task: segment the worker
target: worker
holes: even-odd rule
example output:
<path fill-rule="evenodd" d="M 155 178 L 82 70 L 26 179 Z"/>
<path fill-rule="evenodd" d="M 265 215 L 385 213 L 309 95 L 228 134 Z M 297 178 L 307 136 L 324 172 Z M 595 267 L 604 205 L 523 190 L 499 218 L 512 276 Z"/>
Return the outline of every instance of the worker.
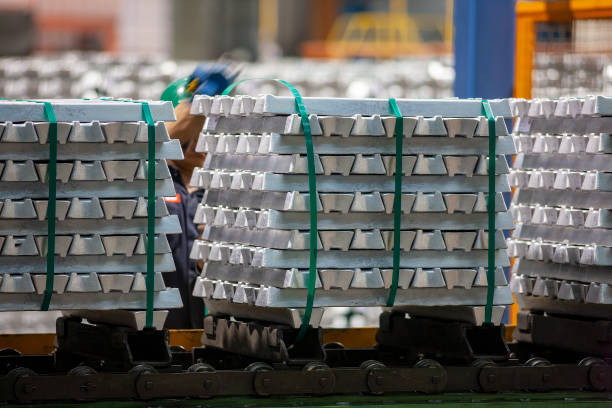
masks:
<path fill-rule="evenodd" d="M 187 80 L 186 92 L 172 90 L 173 95 L 168 97 L 168 90 L 162 95 L 162 99 L 171 99 L 176 104 L 175 109 L 176 121 L 166 123 L 170 138 L 179 139 L 185 159 L 168 161 L 170 171 L 177 196 L 164 198 L 169 212 L 178 216 L 182 231 L 182 234 L 169 234 L 168 239 L 174 260 L 176 271 L 163 274 L 166 286 L 178 288 L 182 299 L 183 308 L 170 310 L 164 327 L 171 329 L 194 329 L 203 327 L 204 307 L 202 299 L 192 296 L 195 281 L 199 273 L 197 262 L 188 258 L 194 241 L 202 231 L 193 221 L 197 207 L 203 197 L 204 191 L 189 185 L 192 173 L 195 167 L 202 166 L 206 154 L 197 152 L 195 148 L 205 120 L 204 116 L 190 114 L 192 95 L 213 95 L 221 93 L 237 76 L 238 70 L 232 66 L 224 64 L 213 66 L 199 65 Z M 191 95 L 188 99 L 178 100 L 187 95 Z"/>

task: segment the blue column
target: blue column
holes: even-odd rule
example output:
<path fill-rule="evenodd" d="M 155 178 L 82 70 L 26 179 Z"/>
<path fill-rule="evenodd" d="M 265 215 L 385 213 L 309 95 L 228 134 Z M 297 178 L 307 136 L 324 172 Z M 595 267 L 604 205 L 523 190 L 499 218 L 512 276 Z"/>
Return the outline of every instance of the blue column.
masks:
<path fill-rule="evenodd" d="M 454 86 L 454 95 L 461 98 L 483 98 L 487 99 L 513 97 L 514 84 L 515 26 L 515 0 L 454 0 L 454 45 L 455 67 L 456 74 Z M 510 194 L 505 192 L 504 198 L 508 206 L 510 201 Z M 508 310 L 507 308 L 502 321 L 508 323 Z M 509 278 L 509 269 L 505 268 L 506 277 Z M 507 126 L 511 129 L 511 122 L 507 120 Z"/>
<path fill-rule="evenodd" d="M 455 96 L 463 98 L 500 98 L 513 96 L 514 82 L 515 10 L 515 0 L 454 0 L 454 48 L 456 76 L 454 86 Z"/>

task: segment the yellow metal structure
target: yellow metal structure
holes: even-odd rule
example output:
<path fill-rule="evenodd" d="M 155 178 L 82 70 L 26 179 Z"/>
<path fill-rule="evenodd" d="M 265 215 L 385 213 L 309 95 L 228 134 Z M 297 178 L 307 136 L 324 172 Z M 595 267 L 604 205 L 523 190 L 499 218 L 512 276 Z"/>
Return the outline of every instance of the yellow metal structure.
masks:
<path fill-rule="evenodd" d="M 308 42 L 303 45 L 303 56 L 311 57 L 352 58 L 356 57 L 369 58 L 391 58 L 414 55 L 450 53 L 452 46 L 452 20 L 445 16 L 422 14 L 413 16 L 409 14 L 400 12 L 388 13 L 366 12 L 341 14 L 334 23 L 326 41 L 322 42 Z M 422 42 L 420 32 L 425 29 L 438 31 L 442 37 L 442 42 Z M 447 14 L 452 13 L 452 9 L 447 9 Z"/>
<path fill-rule="evenodd" d="M 532 97 L 532 76 L 534 56 L 536 48 L 536 24 L 541 23 L 566 23 L 582 19 L 607 19 L 612 18 L 612 0 L 576 0 L 554 1 L 519 1 L 516 5 L 516 36 L 515 59 L 515 83 L 514 96 L 528 99 Z M 519 308 L 515 302 L 510 309 L 510 324 L 516 324 L 516 316 Z"/>
<path fill-rule="evenodd" d="M 569 22 L 581 19 L 612 19 L 612 0 L 569 0 L 565 1 L 518 1 L 516 5 L 516 34 L 515 69 L 515 97 L 531 98 L 532 86 L 532 75 L 536 38 L 536 24 L 547 22 Z"/>

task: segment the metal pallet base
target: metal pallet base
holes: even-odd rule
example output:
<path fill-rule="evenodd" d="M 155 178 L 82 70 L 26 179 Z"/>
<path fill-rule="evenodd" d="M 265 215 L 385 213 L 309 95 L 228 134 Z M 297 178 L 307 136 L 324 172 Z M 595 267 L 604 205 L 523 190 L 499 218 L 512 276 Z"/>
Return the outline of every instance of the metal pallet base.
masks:
<path fill-rule="evenodd" d="M 253 322 L 241 322 L 207 315 L 204 320 L 204 333 L 202 337 L 202 344 L 207 348 L 215 348 L 227 352 L 271 362 L 280 362 L 292 365 L 303 365 L 312 361 L 325 361 L 325 354 L 322 344 L 322 334 L 320 328 L 308 330 L 301 342 L 295 342 L 296 337 L 299 330 L 288 326 Z"/>
<path fill-rule="evenodd" d="M 380 327 L 376 337 L 378 347 L 384 350 L 404 352 L 409 361 L 418 361 L 419 357 L 431 358 L 446 363 L 470 363 L 476 360 L 506 361 L 510 353 L 504 339 L 505 330 L 503 325 L 494 326 L 493 324 L 478 326 L 470 323 L 418 317 L 407 318 L 405 313 L 397 312 L 383 312 L 380 317 Z"/>
<path fill-rule="evenodd" d="M 97 370 L 110 371 L 126 371 L 138 365 L 145 364 L 154 367 L 168 367 L 171 362 L 171 355 L 168 343 L 168 334 L 166 330 L 145 329 L 140 331 L 132 328 L 102 324 L 83 324 L 80 317 L 59 317 L 56 322 L 56 330 L 58 347 L 56 351 L 56 366 L 60 369 L 68 369 L 80 364 L 84 364 Z"/>
<path fill-rule="evenodd" d="M 513 335 L 515 340 L 541 346 L 606 358 L 612 358 L 612 320 L 588 320 L 572 317 L 548 315 L 527 311 L 520 311 L 517 315 L 517 325 Z"/>

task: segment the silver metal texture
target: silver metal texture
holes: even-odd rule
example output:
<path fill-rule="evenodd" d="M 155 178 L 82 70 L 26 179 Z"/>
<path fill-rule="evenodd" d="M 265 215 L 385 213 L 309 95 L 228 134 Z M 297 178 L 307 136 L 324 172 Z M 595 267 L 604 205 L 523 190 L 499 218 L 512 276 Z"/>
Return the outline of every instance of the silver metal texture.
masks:
<path fill-rule="evenodd" d="M 70 293 L 56 294 L 52 297 L 49 310 L 66 310 L 77 309 L 100 310 L 115 310 L 119 309 L 136 310 L 141 310 L 145 309 L 146 294 L 143 292 L 133 292 L 125 294 L 118 292 L 113 292 L 93 297 L 91 293 Z M 32 293 L 0 293 L 1 300 L 0 309 L 4 311 L 21 311 L 30 310 L 35 311 L 39 310 L 44 295 Z M 180 294 L 176 288 L 168 288 L 167 290 L 153 293 L 154 309 L 170 309 L 182 307 Z"/>
<path fill-rule="evenodd" d="M 307 174 L 306 157 L 297 154 L 291 155 L 254 155 L 220 154 L 208 153 L 202 169 L 212 169 L 242 171 L 266 171 L 284 174 Z M 436 174 L 453 176 L 460 174 L 470 177 L 475 174 L 482 175 L 488 175 L 487 167 L 488 158 L 484 156 L 444 156 L 440 155 L 428 156 L 421 154 L 417 156 L 403 156 L 403 174 L 409 176 L 413 174 L 418 175 Z M 345 156 L 315 154 L 315 173 L 328 175 L 339 174 L 346 176 L 350 174 L 375 174 L 391 176 L 395 174 L 395 156 L 375 154 L 371 155 L 358 154 Z M 504 156 L 497 156 L 496 174 L 506 174 L 510 172 Z"/>
<path fill-rule="evenodd" d="M 109 143 L 69 143 L 58 147 L 58 160 L 104 160 L 112 157 L 115 160 L 146 160 L 148 157 L 146 143 L 135 143 L 131 144 L 119 143 L 107 144 Z M 49 147 L 42 144 L 20 143 L 8 143 L 0 143 L 0 160 L 48 160 Z M 156 159 L 180 160 L 184 158 L 181 148 L 179 139 L 173 139 L 169 141 L 156 143 Z"/>
<path fill-rule="evenodd" d="M 208 261 L 204 265 L 201 277 L 212 280 L 221 280 L 236 283 L 246 283 L 250 285 L 262 285 L 280 288 L 307 288 L 308 269 L 284 269 L 248 266 L 212 261 Z M 448 269 L 432 268 L 400 269 L 399 282 L 399 287 L 405 289 L 412 287 L 446 287 L 450 289 L 454 287 L 462 287 L 466 288 L 487 286 L 486 267 L 471 269 Z M 392 269 L 373 268 L 369 269 L 353 268 L 355 269 L 317 269 L 316 288 L 323 288 L 327 289 L 334 287 L 345 290 L 349 288 L 390 288 L 392 280 Z M 496 269 L 495 280 L 495 286 L 507 286 L 507 282 L 502 267 Z M 335 279 L 344 279 L 344 284 L 337 286 L 329 284 L 329 279 Z"/>
<path fill-rule="evenodd" d="M 201 134 L 196 147 L 196 151 L 205 153 L 266 155 L 271 154 L 306 154 L 304 143 L 303 136 L 284 136 L 276 134 L 252 135 L 221 135 Z M 437 154 L 452 155 L 488 155 L 488 140 L 484 138 L 471 138 L 425 137 L 411 138 L 404 141 L 402 155 L 409 155 L 422 154 L 433 155 Z M 313 144 L 315 153 L 323 155 L 332 154 L 374 154 L 395 155 L 395 140 L 391 138 L 376 138 L 361 136 L 355 136 L 348 138 L 313 136 Z M 498 154 L 516 154 L 515 143 L 511 136 L 498 136 L 496 150 Z"/>
<path fill-rule="evenodd" d="M 130 257 L 123 255 L 107 256 L 103 254 L 101 255 L 84 255 L 60 257 L 56 256 L 55 261 L 55 274 L 63 274 L 75 272 L 80 273 L 94 272 L 101 273 L 132 273 L 146 271 L 146 255 L 133 255 Z M 25 273 L 38 274 L 46 274 L 46 261 L 45 257 L 37 256 L 8 256 L 2 255 L 0 265 L 0 273 L 21 274 Z M 164 272 L 171 272 L 175 270 L 171 253 L 155 254 L 155 271 Z"/>
<path fill-rule="evenodd" d="M 60 235 L 77 233 L 84 234 L 95 232 L 102 235 L 119 234 L 132 234 L 141 233 L 146 231 L 146 218 L 138 218 L 124 219 L 120 218 L 106 219 L 64 219 L 56 221 L 56 234 Z M 46 235 L 47 231 L 46 221 L 41 220 L 23 219 L 8 219 L 0 216 L 0 235 L 7 235 L 19 230 L 19 234 L 27 235 L 32 234 L 37 236 Z M 180 224 L 176 215 L 167 215 L 169 216 L 157 217 L 155 220 L 156 232 L 167 234 L 181 233 Z"/>
<path fill-rule="evenodd" d="M 142 121 L 130 122 L 101 122 L 97 120 L 89 122 L 58 122 L 57 127 L 57 133 L 58 143 L 63 145 L 67 143 L 128 143 L 148 143 L 148 131 L 146 123 Z M 22 123 L 14 123 L 10 121 L 0 123 L 0 143 L 37 143 L 44 144 L 48 143 L 49 122 L 34 122 L 28 120 Z M 156 132 L 155 136 L 156 142 L 166 142 L 170 140 L 164 121 L 155 123 Z"/>
<path fill-rule="evenodd" d="M 550 278 L 568 281 L 587 283 L 592 281 L 601 283 L 612 284 L 612 276 L 609 272 L 609 266 L 587 265 L 582 265 L 578 266 L 567 263 L 563 264 L 544 262 L 522 258 L 515 259 L 512 269 L 512 274 L 533 277 L 539 276 L 545 278 Z"/>
<path fill-rule="evenodd" d="M 147 180 L 134 180 L 132 183 L 124 180 L 116 180 L 110 184 L 106 179 L 102 181 L 71 181 L 61 185 L 57 192 L 57 199 L 70 199 L 74 197 L 85 198 L 89 198 L 96 197 L 101 199 L 106 198 L 123 198 L 146 197 L 148 193 L 147 184 Z M 27 198 L 36 199 L 46 199 L 48 196 L 48 185 L 37 181 L 35 182 L 20 182 L 18 186 L 14 183 L 10 182 L 0 182 L 0 197 L 4 198 L 17 199 Z M 162 197 L 166 196 L 173 197 L 177 194 L 171 179 L 164 179 L 162 180 L 156 180 L 156 197 Z"/>
<path fill-rule="evenodd" d="M 545 99 L 535 99 L 531 100 L 519 99 L 512 99 L 508 100 L 513 116 L 533 118 L 552 118 L 556 117 L 561 118 L 593 117 L 606 116 L 612 116 L 612 98 L 604 96 L 587 96 L 583 98 L 561 98 L 557 100 Z"/>
<path fill-rule="evenodd" d="M 58 163 L 57 179 L 64 183 L 71 181 L 100 181 L 105 180 L 111 182 L 118 180 L 123 180 L 130 182 L 137 180 L 146 180 L 146 173 L 147 161 L 124 161 L 110 160 L 102 161 L 98 160 L 90 161 L 75 160 L 74 163 Z M 0 175 L 0 182 L 45 182 L 47 167 L 47 163 L 36 163 L 37 173 L 34 169 L 34 164 L 32 160 L 20 161 L 7 160 L 4 164 L 4 170 Z M 161 160 L 156 163 L 156 179 L 166 179 L 171 178 L 168 166 L 165 160 Z"/>
<path fill-rule="evenodd" d="M 144 276 L 141 272 L 134 274 L 99 274 L 95 272 L 85 273 L 78 273 L 74 272 L 69 274 L 59 274 L 55 276 L 53 290 L 55 294 L 72 293 L 103 293 L 118 292 L 125 293 L 146 291 L 145 280 Z M 46 287 L 46 275 L 42 274 L 33 275 L 29 273 L 19 274 L 13 274 L 5 273 L 1 275 L 0 286 L 0 293 L 4 294 L 9 293 L 32 293 L 43 294 Z M 156 272 L 155 277 L 154 291 L 157 292 L 167 290 L 160 272 Z"/>
<path fill-rule="evenodd" d="M 281 250 L 248 246 L 217 243 L 210 243 L 207 260 L 230 262 L 231 258 L 237 263 L 259 267 L 286 268 L 308 268 L 308 250 Z M 486 258 L 487 251 L 482 249 L 474 249 L 470 251 L 457 251 L 447 252 L 444 247 L 437 250 L 425 249 L 413 249 L 409 251 L 401 251 L 400 266 L 406 268 L 420 267 L 425 268 L 458 268 L 483 267 L 487 265 Z M 387 268 L 392 266 L 392 251 L 370 249 L 366 250 L 332 251 L 320 251 L 317 266 L 321 268 Z M 505 250 L 496 250 L 496 264 L 504 267 L 509 266 L 509 260 Z M 251 252 L 249 256 L 243 256 L 245 251 Z M 442 257 L 440 250 L 446 251 Z M 604 254 L 598 254 L 603 258 Z"/>
<path fill-rule="evenodd" d="M 396 120 L 395 116 L 382 116 L 378 115 L 366 116 L 359 114 L 351 116 L 320 116 L 310 113 L 309 118 L 312 136 L 339 136 L 345 138 L 350 136 L 393 137 Z M 296 114 L 291 114 L 287 116 L 266 116 L 260 117 L 238 116 L 208 116 L 203 128 L 203 132 L 228 134 L 237 133 L 246 133 L 257 134 L 274 133 L 282 135 L 302 135 L 303 131 L 300 116 Z M 418 137 L 431 135 L 435 136 L 462 137 L 470 138 L 475 137 L 487 137 L 489 132 L 485 128 L 486 118 L 481 116 L 473 118 L 456 118 L 437 116 L 431 117 L 403 117 L 403 136 L 408 138 L 414 136 Z M 496 136 L 507 136 L 508 132 L 503 117 L 496 117 Z"/>
<path fill-rule="evenodd" d="M 235 210 L 227 208 L 202 206 L 200 213 L 195 216 L 194 223 L 204 223 L 210 226 L 222 226 L 251 229 L 284 229 L 289 230 L 309 228 L 308 219 L 308 213 L 302 211 L 298 212 L 273 210 Z M 455 211 L 449 214 L 442 202 L 442 207 L 427 208 L 424 203 L 421 211 L 404 211 L 401 216 L 401 229 L 449 229 L 460 230 L 483 229 L 488 227 L 486 214 L 481 212 L 464 213 Z M 393 229 L 393 215 L 386 212 L 350 211 L 343 212 L 339 210 L 319 213 L 320 230 L 351 229 Z M 496 217 L 498 230 L 513 228 L 511 212 L 497 212 Z"/>
<path fill-rule="evenodd" d="M 486 302 L 486 288 L 480 287 L 473 287 L 469 289 L 459 288 L 449 289 L 445 287 L 412 287 L 408 289 L 398 289 L 395 305 L 444 306 L 455 306 L 478 305 L 483 306 Z M 351 288 L 346 290 L 330 289 L 320 289 L 315 292 L 314 307 L 373 306 L 385 306 L 388 295 L 388 290 L 384 288 Z M 283 289 L 271 287 L 262 287 L 257 289 L 254 306 L 265 307 L 299 308 L 304 307 L 306 296 L 306 289 Z M 214 299 L 227 300 L 233 300 L 241 285 L 208 280 L 201 277 L 205 297 Z M 494 293 L 494 305 L 505 305 L 513 303 L 512 295 L 508 286 L 497 286 Z"/>
<path fill-rule="evenodd" d="M 57 235 L 55 253 L 61 257 L 80 255 L 101 255 L 106 254 L 107 256 L 124 255 L 128 257 L 145 254 L 146 240 L 145 234 L 135 235 L 101 235 L 97 233 L 84 235 L 76 233 L 71 235 Z M 29 235 L 7 235 L 4 240 L 0 252 L 0 256 L 46 256 L 47 246 L 46 235 L 35 236 Z M 165 233 L 155 235 L 155 254 L 171 253 Z"/>
<path fill-rule="evenodd" d="M 40 100 L 50 102 L 58 122 L 89 122 L 93 121 L 108 122 L 133 122 L 142 120 L 142 106 L 138 101 L 124 100 L 106 100 L 60 99 Z M 3 121 L 20 122 L 30 121 L 39 122 L 46 122 L 47 120 L 42 102 L 0 100 L 0 117 Z M 175 121 L 174 111 L 171 102 L 163 101 L 148 101 L 153 119 L 157 121 Z"/>
<path fill-rule="evenodd" d="M 293 191 L 308 192 L 308 181 L 306 175 L 287 174 L 236 172 L 229 172 L 218 170 L 193 169 L 195 174 L 197 170 L 197 177 L 194 175 L 191 180 L 191 186 L 207 189 L 224 189 L 242 190 L 240 183 L 234 182 L 236 178 L 242 179 L 245 174 L 252 176 L 252 183 L 250 188 L 254 190 L 288 192 Z M 488 176 L 457 176 L 453 177 L 436 175 L 413 175 L 402 177 L 402 191 L 417 192 L 427 192 L 438 191 L 446 193 L 461 193 L 488 192 Z M 340 175 L 317 176 L 317 190 L 322 193 L 355 192 L 394 192 L 394 177 L 383 175 L 352 175 L 348 177 Z M 511 192 L 505 175 L 496 176 L 496 192 Z M 595 190 L 602 183 L 596 183 L 591 190 Z"/>
<path fill-rule="evenodd" d="M 193 222 L 200 223 L 208 223 L 214 221 L 215 213 L 211 208 L 217 206 L 223 206 L 235 208 L 272 209 L 274 210 L 300 212 L 309 211 L 309 194 L 295 191 L 291 192 L 278 192 L 227 190 L 206 190 L 201 204 L 197 210 Z M 442 197 L 448 213 L 475 213 L 486 212 L 486 201 L 484 192 L 471 194 L 467 193 L 443 193 Z M 346 213 L 351 209 L 356 193 L 317 193 L 318 212 L 342 212 Z M 410 193 L 402 194 L 402 212 L 407 214 L 411 212 L 417 195 Z M 384 211 L 388 214 L 392 214 L 394 193 L 379 194 L 383 201 Z M 503 212 L 507 210 L 501 193 L 496 193 L 496 212 Z"/>
<path fill-rule="evenodd" d="M 231 115 L 241 116 L 250 115 L 262 115 L 266 116 L 287 115 L 295 113 L 295 105 L 294 98 L 269 95 L 263 95 L 255 97 L 241 97 L 218 96 L 212 97 L 198 94 L 194 99 L 191 110 L 191 114 L 199 114 L 207 116 L 222 115 L 226 116 Z M 406 116 L 419 116 L 432 117 L 439 114 L 444 117 L 473 118 L 481 115 L 481 99 L 462 100 L 449 98 L 451 99 L 397 99 L 398 109 Z M 315 98 L 307 97 L 302 98 L 307 112 L 318 115 L 345 116 L 350 116 L 358 114 L 366 116 L 389 114 L 388 99 Z M 508 117 L 512 115 L 508 100 L 490 100 L 491 106 L 494 115 Z"/>

